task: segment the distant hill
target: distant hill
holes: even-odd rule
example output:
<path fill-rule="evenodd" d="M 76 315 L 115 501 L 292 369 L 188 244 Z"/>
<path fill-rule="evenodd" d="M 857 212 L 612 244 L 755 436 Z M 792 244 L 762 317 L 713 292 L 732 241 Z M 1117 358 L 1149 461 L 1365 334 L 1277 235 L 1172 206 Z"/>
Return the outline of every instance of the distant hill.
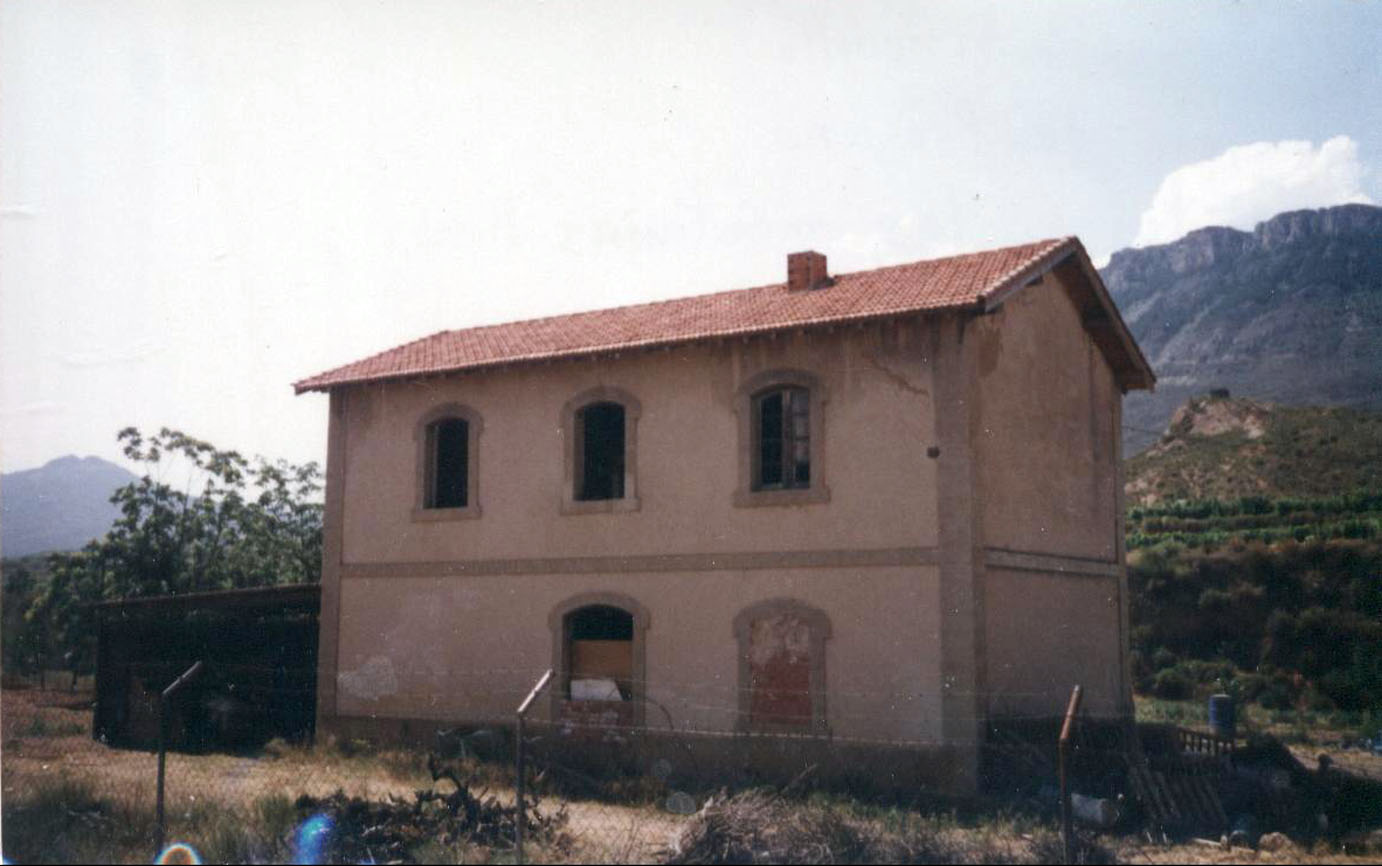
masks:
<path fill-rule="evenodd" d="M 1165 434 L 1153 446 L 1125 462 L 1125 474 L 1129 505 L 1149 505 L 1179 499 L 1208 499 L 1229 500 L 1247 496 L 1321 498 L 1362 490 L 1382 491 L 1382 414 L 1339 407 L 1289 407 L 1255 400 L 1213 395 L 1194 397 L 1175 412 Z"/>
<path fill-rule="evenodd" d="M 1194 394 L 1227 387 L 1233 394 L 1292 405 L 1337 405 L 1382 410 L 1382 207 L 1346 205 L 1318 210 L 1283 213 L 1258 225 L 1252 233 L 1219 227 L 1201 228 L 1170 244 L 1117 251 L 1101 273 L 1123 315 L 1159 377 L 1156 393 L 1131 393 L 1125 402 L 1125 453 L 1132 454 L 1153 443 L 1177 406 Z"/>
<path fill-rule="evenodd" d="M 89 541 L 104 534 L 118 516 L 118 510 L 108 500 L 116 489 L 138 479 L 134 474 L 110 462 L 94 457 L 65 456 L 51 461 L 40 468 L 0 475 L 0 551 L 7 559 L 44 552 L 79 549 Z"/>

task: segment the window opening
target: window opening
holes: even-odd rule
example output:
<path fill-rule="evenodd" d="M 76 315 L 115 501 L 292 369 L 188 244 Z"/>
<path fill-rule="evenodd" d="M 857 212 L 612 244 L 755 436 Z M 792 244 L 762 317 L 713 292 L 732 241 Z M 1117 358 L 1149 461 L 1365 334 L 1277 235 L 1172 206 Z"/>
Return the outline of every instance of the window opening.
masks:
<path fill-rule="evenodd" d="M 620 499 L 624 498 L 625 465 L 625 408 L 618 403 L 602 402 L 586 406 L 578 412 L 580 471 L 577 484 L 576 499 L 583 501 Z"/>
<path fill-rule="evenodd" d="M 569 672 L 567 691 L 572 701 L 630 701 L 633 694 L 633 642 L 634 622 L 631 614 L 619 608 L 606 605 L 595 605 L 578 609 L 567 616 L 567 629 Z"/>
<path fill-rule="evenodd" d="M 427 508 L 465 508 L 468 503 L 468 468 L 469 426 L 467 420 L 456 418 L 447 418 L 434 423 L 428 427 L 429 469 Z"/>
<path fill-rule="evenodd" d="M 757 450 L 758 464 L 754 490 L 810 488 L 810 413 L 809 390 L 798 387 L 789 387 L 770 390 L 758 395 L 753 403 L 758 436 Z"/>

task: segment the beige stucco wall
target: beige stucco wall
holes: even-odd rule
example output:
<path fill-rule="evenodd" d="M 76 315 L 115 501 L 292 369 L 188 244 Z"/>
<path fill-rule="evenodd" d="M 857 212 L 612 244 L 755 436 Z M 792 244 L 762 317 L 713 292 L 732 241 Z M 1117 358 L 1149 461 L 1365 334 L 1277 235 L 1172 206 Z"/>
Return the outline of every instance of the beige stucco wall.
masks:
<path fill-rule="evenodd" d="M 1050 272 L 1041 283 L 1018 292 L 993 313 L 974 322 L 980 398 L 972 427 L 984 540 L 987 546 L 1112 561 L 1117 555 L 1117 500 L 1116 401 L 1122 400 L 1110 367 L 1082 325 L 1059 272 Z"/>
<path fill-rule="evenodd" d="M 935 464 L 924 455 L 932 434 L 925 332 L 916 325 L 888 325 L 807 338 L 800 336 L 633 354 L 614 360 L 580 361 L 434 379 L 419 383 L 356 387 L 346 391 L 344 562 L 355 563 L 753 551 L 887 548 L 936 545 Z M 818 468 L 831 492 L 828 505 L 736 509 L 732 504 L 739 468 L 735 389 L 750 376 L 773 369 L 801 369 L 820 377 L 828 392 L 824 421 L 825 465 Z M 596 386 L 619 387 L 642 402 L 637 431 L 637 511 L 572 515 L 561 513 L 565 447 L 560 422 L 563 405 L 578 393 Z M 447 402 L 465 403 L 484 418 L 478 456 L 480 519 L 421 523 L 410 519 L 417 491 L 415 425 L 427 410 Z"/>
<path fill-rule="evenodd" d="M 1089 339 L 1057 271 L 984 316 L 968 314 L 559 363 L 340 390 L 334 393 L 320 713 L 327 730 L 332 716 L 475 722 L 505 719 L 538 674 L 554 662 L 550 611 L 575 596 L 596 591 L 630 596 L 650 612 L 646 637 L 647 725 L 664 725 L 663 704 L 679 730 L 733 731 L 738 709 L 738 647 L 732 625 L 738 612 L 767 599 L 790 597 L 820 608 L 833 623 L 826 664 L 827 720 L 835 737 L 961 745 L 972 777 L 985 714 L 1057 714 L 1074 679 L 1086 687 L 1091 713 L 1112 714 L 1126 708 L 1124 581 L 1118 537 L 1117 431 L 1120 394 L 1105 359 Z M 824 453 L 813 469 L 830 489 L 828 502 L 739 508 L 741 438 L 737 396 L 746 380 L 769 370 L 799 370 L 818 377 L 828 398 L 812 437 L 823 437 Z M 636 509 L 571 515 L 562 509 L 566 454 L 562 408 L 576 395 L 595 387 L 618 388 L 638 399 Z M 478 518 L 418 522 L 418 418 L 446 403 L 464 403 L 484 421 L 476 452 Z"/>
<path fill-rule="evenodd" d="M 1086 713 L 1111 717 L 1129 711 L 1126 675 L 1126 582 L 1122 560 L 1118 453 L 1121 394 L 1109 365 L 1083 325 L 1065 280 L 1082 279 L 1075 270 L 1059 269 L 1009 298 L 997 312 L 975 321 L 977 379 L 980 385 L 971 434 L 974 444 L 976 502 L 987 564 L 983 581 L 983 640 L 981 655 L 988 711 L 995 716 L 1055 716 L 1062 712 L 1074 683 L 1084 686 Z M 1003 568 L 1016 560 L 1024 563 L 1021 570 Z"/>
<path fill-rule="evenodd" d="M 1055 716 L 1064 708 L 1074 684 L 1082 685 L 1084 711 L 1092 716 L 1112 717 L 1122 710 L 1122 678 L 1117 649 L 1119 641 L 1118 578 L 1019 571 L 989 568 L 985 580 L 986 640 L 989 649 L 987 674 L 991 712 L 998 717 Z"/>
<path fill-rule="evenodd" d="M 665 727 L 665 706 L 678 730 L 733 731 L 739 710 L 736 614 L 761 601 L 788 597 L 824 610 L 833 630 L 826 646 L 826 719 L 834 736 L 922 743 L 940 739 L 936 465 L 925 453 L 935 436 L 931 399 L 931 325 L 914 321 L 695 347 L 339 391 L 340 538 L 339 593 L 335 693 L 324 693 L 323 716 L 435 719 L 445 723 L 510 719 L 516 703 L 554 658 L 549 613 L 569 598 L 591 592 L 628 595 L 649 611 L 646 650 L 647 725 Z M 801 370 L 818 378 L 827 397 L 812 437 L 823 437 L 823 458 L 812 467 L 830 489 L 827 503 L 736 507 L 741 447 L 737 394 L 748 379 L 772 370 Z M 594 514 L 563 513 L 565 449 L 561 410 L 572 397 L 594 387 L 618 388 L 638 399 L 636 509 Z M 480 415 L 478 518 L 419 522 L 412 517 L 417 495 L 417 420 L 446 402 L 464 404 Z M 684 557 L 693 570 L 641 569 L 638 557 Z M 888 563 L 860 561 L 881 553 Z"/>
<path fill-rule="evenodd" d="M 787 596 L 827 611 L 832 631 L 826 644 L 827 720 L 835 736 L 934 743 L 939 731 L 939 669 L 933 649 L 939 624 L 936 570 L 923 568 L 808 569 L 601 575 L 535 575 L 459 578 L 414 577 L 349 579 L 342 586 L 339 711 L 347 716 L 382 716 L 458 722 L 511 721 L 514 708 L 553 656 L 549 613 L 566 599 L 586 592 L 616 592 L 632 597 L 648 609 L 646 672 L 649 728 L 666 729 L 666 718 L 656 705 L 665 707 L 678 731 L 732 731 L 736 728 L 738 645 L 732 627 L 735 614 L 756 602 Z M 550 702 L 536 704 L 535 718 L 548 717 Z"/>

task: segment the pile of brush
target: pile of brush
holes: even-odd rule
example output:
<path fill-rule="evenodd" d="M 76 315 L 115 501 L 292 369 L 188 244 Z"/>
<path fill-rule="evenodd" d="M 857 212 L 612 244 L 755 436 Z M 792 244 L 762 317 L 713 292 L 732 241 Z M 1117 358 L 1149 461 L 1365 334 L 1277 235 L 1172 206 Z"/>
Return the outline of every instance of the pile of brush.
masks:
<path fill-rule="evenodd" d="M 924 820 L 881 821 L 856 814 L 839 804 L 791 795 L 806 774 L 781 790 L 757 788 L 730 796 L 724 790 L 712 797 L 684 826 L 660 859 L 667 864 L 852 863 L 939 863 L 962 864 L 1061 862 L 1064 854 L 1058 833 L 1048 830 L 1032 834 L 997 834 Z M 1075 863 L 1113 863 L 1113 854 L 1082 834 L 1077 840 Z"/>
<path fill-rule="evenodd" d="M 294 805 L 305 822 L 313 819 L 321 829 L 321 862 L 411 862 L 415 848 L 425 842 L 449 846 L 470 845 L 496 849 L 510 849 L 515 842 L 516 810 L 484 792 L 477 797 L 462 785 L 452 792 L 446 795 L 433 790 L 417 790 L 412 801 L 391 795 L 387 801 L 373 801 L 347 796 L 340 790 L 327 798 L 300 797 Z M 529 797 L 525 815 L 525 838 L 559 849 L 570 845 L 562 830 L 568 818 L 564 807 L 551 814 L 544 813 L 535 797 Z"/>
<path fill-rule="evenodd" d="M 723 792 L 711 798 L 675 839 L 665 862 L 673 864 L 780 863 L 822 864 L 868 861 L 869 845 L 857 829 L 846 821 L 835 811 L 785 799 L 781 790 L 753 789 L 730 796 Z"/>

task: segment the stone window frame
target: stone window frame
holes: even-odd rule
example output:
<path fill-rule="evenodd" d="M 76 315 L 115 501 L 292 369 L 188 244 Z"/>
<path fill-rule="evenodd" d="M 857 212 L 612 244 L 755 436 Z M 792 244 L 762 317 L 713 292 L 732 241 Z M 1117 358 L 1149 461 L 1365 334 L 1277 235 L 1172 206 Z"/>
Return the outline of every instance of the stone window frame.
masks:
<path fill-rule="evenodd" d="M 738 730 L 747 733 L 777 733 L 830 735 L 827 710 L 826 643 L 832 636 L 832 626 L 829 617 L 823 610 L 797 599 L 784 597 L 760 601 L 740 611 L 733 620 L 733 629 L 738 645 Z M 811 633 L 809 689 L 812 709 L 811 720 L 808 725 L 755 724 L 752 718 L 752 671 L 749 657 L 753 623 L 760 619 L 785 613 L 794 615 L 806 623 Z"/>
<path fill-rule="evenodd" d="M 568 616 L 584 608 L 594 606 L 605 606 L 620 609 L 632 617 L 633 627 L 631 652 L 632 662 L 630 702 L 634 727 L 643 728 L 646 716 L 646 633 L 652 621 L 648 609 L 633 597 L 617 592 L 587 592 L 570 597 L 555 606 L 549 614 L 548 622 L 552 637 L 551 669 L 558 678 L 550 689 L 552 721 L 560 721 L 562 714 L 562 703 L 569 700 L 571 656 Z"/>
<path fill-rule="evenodd" d="M 456 402 L 450 402 L 433 407 L 422 415 L 415 426 L 413 435 L 416 453 L 415 490 L 412 522 L 432 522 L 480 518 L 482 511 L 479 500 L 479 441 L 484 425 L 480 413 L 468 405 Z M 427 507 L 427 497 L 433 459 L 430 431 L 435 424 L 446 419 L 460 419 L 467 423 L 467 485 L 466 506 L 457 508 L 445 508 Z"/>
<path fill-rule="evenodd" d="M 638 511 L 640 506 L 637 487 L 637 428 L 642 405 L 630 392 L 615 386 L 602 385 L 586 389 L 569 399 L 562 408 L 560 422 L 564 466 L 560 507 L 560 513 L 566 515 L 578 515 Z M 618 499 L 582 500 L 576 498 L 583 448 L 581 433 L 576 416 L 579 411 L 589 405 L 604 402 L 620 404 L 624 410 L 624 461 L 625 465 L 624 496 Z"/>
<path fill-rule="evenodd" d="M 825 406 L 828 401 L 827 390 L 819 377 L 802 369 L 781 369 L 761 372 L 745 380 L 736 391 L 734 404 L 738 422 L 738 484 L 732 501 L 735 507 L 776 506 L 829 503 L 830 490 L 826 482 L 826 419 Z M 809 487 L 759 490 L 754 487 L 759 451 L 754 413 L 755 398 L 766 391 L 784 387 L 805 388 L 809 396 L 810 465 L 811 481 Z"/>

